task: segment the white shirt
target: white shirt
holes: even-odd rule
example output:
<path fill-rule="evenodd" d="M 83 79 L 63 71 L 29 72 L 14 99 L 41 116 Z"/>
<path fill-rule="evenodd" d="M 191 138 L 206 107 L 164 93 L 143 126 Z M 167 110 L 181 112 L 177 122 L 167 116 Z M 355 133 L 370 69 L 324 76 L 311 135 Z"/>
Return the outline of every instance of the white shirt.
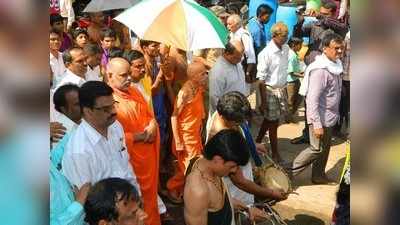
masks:
<path fill-rule="evenodd" d="M 85 79 L 84 79 L 79 76 L 75 74 L 71 71 L 68 69 L 67 69 L 64 74 L 63 77 L 56 87 L 56 89 L 61 86 L 67 84 L 74 84 L 80 87 L 85 81 Z"/>
<path fill-rule="evenodd" d="M 96 66 L 93 70 L 88 64 L 87 69 L 87 71 L 85 75 L 86 81 L 103 81 L 103 79 L 100 73 L 100 66 Z"/>
<path fill-rule="evenodd" d="M 76 185 L 79 188 L 87 182 L 93 184 L 103 179 L 114 177 L 122 178 L 127 180 L 136 187 L 139 192 L 140 189 L 136 177 L 129 161 L 129 156 L 125 142 L 124 133 L 122 126 L 118 121 L 114 122 L 108 129 L 108 137 L 105 138 L 83 119 L 81 123 L 76 130 L 71 136 L 66 146 L 62 164 L 62 169 L 64 174 L 72 184 Z"/>
<path fill-rule="evenodd" d="M 209 104 L 210 116 L 216 110 L 216 106 L 219 98 L 226 93 L 233 91 L 238 91 L 247 96 L 249 95 L 249 87 L 245 81 L 245 75 L 241 63 L 234 65 L 229 62 L 222 56 L 220 56 L 209 73 Z"/>
<path fill-rule="evenodd" d="M 231 40 L 234 40 L 241 41 L 244 47 L 244 55 L 246 56 L 248 65 L 249 64 L 254 63 L 255 65 L 256 61 L 256 57 L 253 44 L 253 38 L 252 38 L 250 33 L 245 29 L 241 27 L 237 30 L 237 31 L 233 33 L 231 31 L 230 36 Z"/>
<path fill-rule="evenodd" d="M 75 16 L 74 11 L 72 5 L 73 0 L 59 0 L 60 10 L 60 15 L 68 20 L 67 23 L 67 27 L 70 27 L 74 21 L 75 20 Z"/>
<path fill-rule="evenodd" d="M 286 86 L 287 79 L 288 59 L 289 46 L 285 43 L 282 47 L 282 50 L 277 47 L 277 46 L 272 39 L 264 49 L 260 52 L 258 56 L 257 73 L 256 77 L 265 82 L 265 84 L 274 88 L 282 88 Z"/>
<path fill-rule="evenodd" d="M 53 73 L 53 87 L 56 87 L 57 85 L 61 80 L 62 79 L 66 69 L 63 61 L 62 54 L 61 52 L 58 52 L 58 58 L 54 57 L 50 52 L 50 66 Z"/>
<path fill-rule="evenodd" d="M 62 124 L 66 129 L 66 133 L 68 133 L 73 130 L 77 128 L 78 126 L 78 124 L 77 124 L 69 118 L 62 113 L 58 112 L 57 113 L 53 119 L 55 119 L 51 122 L 58 122 Z"/>

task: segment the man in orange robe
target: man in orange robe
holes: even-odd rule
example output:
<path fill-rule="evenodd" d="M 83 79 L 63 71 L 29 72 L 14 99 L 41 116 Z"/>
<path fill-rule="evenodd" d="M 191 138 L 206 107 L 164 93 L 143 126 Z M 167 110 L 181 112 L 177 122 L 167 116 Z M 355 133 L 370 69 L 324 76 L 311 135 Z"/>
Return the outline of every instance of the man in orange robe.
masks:
<path fill-rule="evenodd" d="M 182 198 L 184 183 L 184 174 L 191 159 L 197 156 L 201 155 L 203 146 L 202 143 L 201 132 L 203 121 L 205 117 L 203 98 L 203 93 L 208 81 L 208 69 L 203 63 L 194 63 L 189 65 L 187 71 L 188 79 L 178 93 L 171 118 L 171 123 L 173 132 L 172 151 L 178 162 L 177 169 L 175 175 L 168 180 L 167 185 L 170 199 L 175 202 L 181 202 Z"/>
<path fill-rule="evenodd" d="M 157 202 L 157 191 L 159 179 L 159 172 L 158 174 L 159 165 L 160 137 L 157 123 L 153 113 L 140 91 L 135 86 L 131 85 L 131 75 L 129 62 L 122 58 L 114 58 L 109 63 L 107 67 L 107 74 L 109 85 L 114 89 L 114 98 L 118 103 L 116 107 L 118 120 L 122 125 L 124 129 L 126 139 L 126 143 L 130 157 L 130 161 L 137 177 L 144 202 L 144 211 L 149 215 L 145 225 L 160 225 L 160 217 Z M 142 65 L 143 69 L 135 70 L 139 76 L 144 75 L 144 57 L 137 59 L 143 61 Z"/>

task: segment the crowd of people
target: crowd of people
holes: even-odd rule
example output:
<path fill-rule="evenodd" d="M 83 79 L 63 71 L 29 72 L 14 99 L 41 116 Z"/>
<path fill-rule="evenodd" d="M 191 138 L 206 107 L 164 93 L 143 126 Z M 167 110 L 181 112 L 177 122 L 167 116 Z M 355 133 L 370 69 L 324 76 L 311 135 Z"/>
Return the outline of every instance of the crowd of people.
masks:
<path fill-rule="evenodd" d="M 319 9 L 308 9 L 299 3 L 296 10 L 297 24 L 291 28 L 281 21 L 273 24 L 268 35 L 264 28 L 275 11 L 267 3 L 257 6 L 256 15 L 248 20 L 220 5 L 208 7 L 230 32 L 225 48 L 205 49 L 189 52 L 150 40 L 142 40 L 121 23 L 112 19 L 122 11 L 88 13 L 88 22 L 77 18 L 82 12 L 74 10 L 71 0 L 50 0 L 50 27 L 49 31 L 50 75 L 50 224 L 87 224 L 92 225 L 119 224 L 150 225 L 175 224 L 164 201 L 183 206 L 185 223 L 189 225 L 234 225 L 234 210 L 247 211 L 251 220 L 267 218 L 266 212 L 254 206 L 255 198 L 266 198 L 278 201 L 285 200 L 289 193 L 260 185 L 254 179 L 253 169 L 262 165 L 262 155 L 270 154 L 274 162 L 284 168 L 290 177 L 296 176 L 312 163 L 312 183 L 317 184 L 335 183 L 326 177 L 325 170 L 333 136 L 344 138 L 348 135 L 350 79 L 349 72 L 350 34 L 346 7 L 338 7 L 340 1 L 322 0 Z M 293 123 L 302 104 L 306 107 L 305 127 L 301 136 L 292 140 L 292 144 L 310 144 L 291 163 L 282 156 L 278 143 L 278 127 L 283 123 Z M 263 120 L 254 138 L 249 128 L 254 129 L 253 116 L 261 116 Z M 305 24 L 304 16 L 316 17 L 316 21 Z M 249 101 L 251 94 L 256 96 L 256 106 L 252 107 Z M 303 43 L 303 37 L 309 37 L 309 45 Z M 265 144 L 267 134 L 270 148 Z"/>

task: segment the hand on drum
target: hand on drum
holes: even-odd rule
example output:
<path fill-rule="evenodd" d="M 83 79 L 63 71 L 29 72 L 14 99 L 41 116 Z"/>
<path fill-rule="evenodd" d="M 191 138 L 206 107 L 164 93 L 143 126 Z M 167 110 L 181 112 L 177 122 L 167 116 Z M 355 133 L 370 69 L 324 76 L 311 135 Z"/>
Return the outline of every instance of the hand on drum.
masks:
<path fill-rule="evenodd" d="M 286 193 L 283 189 L 280 189 L 276 190 L 272 190 L 271 197 L 276 200 L 280 201 L 285 200 L 288 198 L 289 193 Z"/>
<path fill-rule="evenodd" d="M 255 207 L 249 207 L 248 211 L 249 213 L 249 218 L 251 221 L 255 221 L 264 220 L 269 218 L 269 216 L 265 211 Z"/>
<path fill-rule="evenodd" d="M 265 145 L 261 143 L 257 143 L 255 144 L 256 146 L 256 150 L 258 154 L 263 155 L 268 153 L 268 151 Z"/>

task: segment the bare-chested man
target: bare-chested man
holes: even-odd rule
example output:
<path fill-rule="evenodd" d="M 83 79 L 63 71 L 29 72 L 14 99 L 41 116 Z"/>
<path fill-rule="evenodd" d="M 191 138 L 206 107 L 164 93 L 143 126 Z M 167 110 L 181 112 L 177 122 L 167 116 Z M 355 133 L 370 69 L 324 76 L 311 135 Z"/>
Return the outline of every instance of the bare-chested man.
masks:
<path fill-rule="evenodd" d="M 232 221 L 234 217 L 232 203 L 222 177 L 227 176 L 232 173 L 235 173 L 239 165 L 245 165 L 249 159 L 249 155 L 246 142 L 238 131 L 229 129 L 225 129 L 216 134 L 205 146 L 203 154 L 203 158 L 193 159 L 190 164 L 187 173 L 186 182 L 184 190 L 184 217 L 187 225 L 231 225 Z"/>
<path fill-rule="evenodd" d="M 249 149 L 253 147 L 253 152 L 249 151 L 255 161 L 255 156 L 252 154 L 257 154 L 257 152 L 267 153 L 265 147 L 261 144 L 254 144 L 254 142 L 249 131 L 248 127 L 246 127 L 246 120 L 251 116 L 251 110 L 250 103 L 244 95 L 237 91 L 225 93 L 220 99 L 217 104 L 217 111 L 210 117 L 210 126 L 207 132 L 208 139 L 212 138 L 215 134 L 224 129 L 233 129 L 239 131 L 246 139 Z M 274 190 L 263 187 L 253 182 L 252 164 L 249 162 L 244 166 L 240 167 L 235 173 L 224 179 L 232 196 L 248 205 L 254 204 L 254 195 L 261 197 L 282 200 L 287 198 L 286 194 L 280 190 Z M 246 135 L 246 131 L 249 135 Z"/>
<path fill-rule="evenodd" d="M 91 42 L 100 44 L 100 33 L 103 28 L 104 28 L 105 24 L 105 18 L 102 12 L 93 12 L 95 13 L 90 13 L 90 24 L 88 28 L 88 32 L 89 38 Z"/>

